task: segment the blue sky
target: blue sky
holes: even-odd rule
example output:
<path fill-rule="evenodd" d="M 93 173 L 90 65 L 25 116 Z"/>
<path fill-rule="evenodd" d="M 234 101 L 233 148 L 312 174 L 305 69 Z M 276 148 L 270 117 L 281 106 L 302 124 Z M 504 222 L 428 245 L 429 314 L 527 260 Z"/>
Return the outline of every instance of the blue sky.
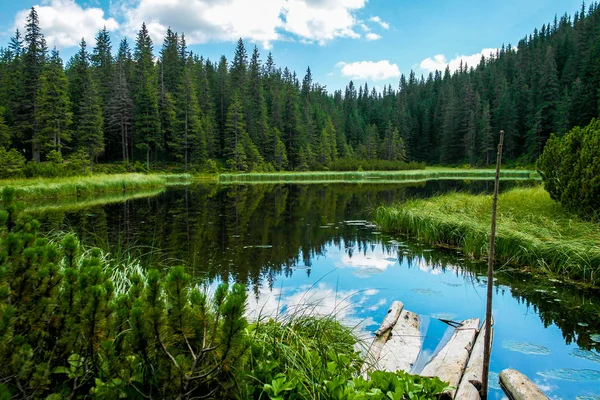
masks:
<path fill-rule="evenodd" d="M 581 0 L 506 0 L 500 1 L 448 0 L 185 0 L 0 0 L 0 45 L 4 46 L 16 27 L 22 27 L 27 9 L 37 5 L 43 31 L 50 45 L 58 47 L 65 61 L 74 53 L 78 42 L 84 36 L 92 47 L 95 34 L 105 24 L 112 33 L 115 45 L 122 36 L 133 37 L 143 21 L 147 22 L 158 52 L 166 26 L 176 31 L 185 32 L 191 50 L 216 61 L 223 53 L 231 59 L 237 37 L 244 38 L 249 51 L 254 44 L 258 45 L 264 60 L 268 51 L 272 51 L 277 64 L 295 70 L 301 78 L 307 66 L 311 67 L 315 81 L 327 85 L 328 89 L 342 89 L 351 78 L 358 84 L 381 87 L 388 84 L 397 87 L 399 73 L 408 74 L 412 68 L 420 75 L 437 68 L 442 70 L 448 62 L 452 68 L 457 66 L 461 58 L 471 63 L 503 44 L 515 44 L 533 29 L 553 20 L 555 14 L 573 13 L 580 8 Z"/>

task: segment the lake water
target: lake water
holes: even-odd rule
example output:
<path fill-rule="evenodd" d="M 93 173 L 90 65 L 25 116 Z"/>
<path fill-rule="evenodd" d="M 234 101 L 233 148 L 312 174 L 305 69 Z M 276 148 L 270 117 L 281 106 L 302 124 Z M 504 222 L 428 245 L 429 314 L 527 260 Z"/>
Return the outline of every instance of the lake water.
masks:
<path fill-rule="evenodd" d="M 184 264 L 198 280 L 213 284 L 222 281 L 235 281 L 248 284 L 251 316 L 297 310 L 314 313 L 335 314 L 346 323 L 355 326 L 360 334 L 368 337 L 381 323 L 392 301 L 401 300 L 407 309 L 421 315 L 425 337 L 424 348 L 418 364 L 424 364 L 448 331 L 448 326 L 437 318 L 456 320 L 485 316 L 485 263 L 468 262 L 456 251 L 439 250 L 403 237 L 382 234 L 369 222 L 372 210 L 379 205 L 456 190 L 478 193 L 492 191 L 494 182 L 432 181 L 425 184 L 401 185 L 356 184 L 306 185 L 258 185 L 236 186 L 201 185 L 173 188 L 155 196 L 84 208 L 73 205 L 48 211 L 38 216 L 47 230 L 58 228 L 77 231 L 83 243 L 110 249 L 118 256 L 123 248 L 162 265 Z M 494 304 L 495 332 L 491 364 L 491 399 L 500 399 L 504 397 L 496 382 L 498 372 L 505 368 L 514 368 L 526 374 L 553 399 L 600 399 L 600 295 L 552 282 L 535 281 L 530 276 L 500 271 L 495 278 Z M 501 183 L 502 191 L 519 183 L 507 181 Z"/>

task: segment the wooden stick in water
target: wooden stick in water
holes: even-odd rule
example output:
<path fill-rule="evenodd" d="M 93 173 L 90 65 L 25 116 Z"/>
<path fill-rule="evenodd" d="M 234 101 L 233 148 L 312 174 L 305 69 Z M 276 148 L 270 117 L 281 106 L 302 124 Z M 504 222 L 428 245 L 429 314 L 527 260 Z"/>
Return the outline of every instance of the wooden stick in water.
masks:
<path fill-rule="evenodd" d="M 492 310 L 493 282 L 495 250 L 496 219 L 497 213 L 497 203 L 499 187 L 500 168 L 501 164 L 504 135 L 504 131 L 500 130 L 500 138 L 498 146 L 496 170 L 492 209 L 492 216 L 488 263 L 487 286 L 486 309 L 484 345 L 483 374 L 482 378 L 481 399 L 487 400 L 488 388 L 489 363 L 491 352 L 491 332 Z"/>

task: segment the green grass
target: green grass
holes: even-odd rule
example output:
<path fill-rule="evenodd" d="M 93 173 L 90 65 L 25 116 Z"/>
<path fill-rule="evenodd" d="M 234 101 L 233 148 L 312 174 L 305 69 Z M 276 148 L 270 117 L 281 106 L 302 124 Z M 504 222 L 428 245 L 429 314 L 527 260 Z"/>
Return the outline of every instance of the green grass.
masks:
<path fill-rule="evenodd" d="M 158 175 L 132 173 L 120 174 L 81 176 L 58 178 L 40 178 L 5 180 L 0 181 L 0 190 L 5 187 L 11 186 L 15 188 L 15 198 L 23 200 L 70 197 L 82 197 L 104 193 L 130 192 L 160 188 L 172 185 L 187 183 L 193 178 L 189 174 Z"/>
<path fill-rule="evenodd" d="M 418 182 L 429 180 L 455 179 L 486 180 L 493 179 L 496 171 L 492 169 L 468 169 L 446 168 L 428 168 L 424 170 L 380 171 L 321 172 L 290 172 L 268 173 L 222 174 L 218 177 L 219 183 L 289 183 L 310 183 L 369 182 L 379 183 Z M 504 179 L 538 179 L 537 172 L 530 170 L 504 170 L 500 176 Z"/>
<path fill-rule="evenodd" d="M 496 246 L 496 267 L 506 264 L 530 268 L 534 271 L 546 272 L 600 286 L 600 225 L 582 220 L 568 213 L 552 199 L 542 187 L 518 188 L 499 195 Z M 375 222 L 383 231 L 404 233 L 431 244 L 462 249 L 466 255 L 476 258 L 486 257 L 488 250 L 492 200 L 490 195 L 473 195 L 462 193 L 452 193 L 428 199 L 414 200 L 393 206 L 381 207 L 375 211 Z"/>
<path fill-rule="evenodd" d="M 50 212 L 73 212 L 98 206 L 110 204 L 121 203 L 132 200 L 143 198 L 153 197 L 158 195 L 165 191 L 164 187 L 159 188 L 137 191 L 133 193 L 129 192 L 118 192 L 104 193 L 97 196 L 89 196 L 81 198 L 75 197 L 68 197 L 52 199 L 34 199 L 30 200 L 24 205 L 23 212 L 28 214 L 39 215 Z"/>

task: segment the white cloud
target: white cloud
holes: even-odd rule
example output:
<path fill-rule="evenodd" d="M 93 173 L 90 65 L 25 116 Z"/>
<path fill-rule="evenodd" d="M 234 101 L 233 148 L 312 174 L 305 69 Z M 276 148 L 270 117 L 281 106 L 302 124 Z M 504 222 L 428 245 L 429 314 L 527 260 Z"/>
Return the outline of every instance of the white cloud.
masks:
<path fill-rule="evenodd" d="M 312 42 L 324 43 L 338 37 L 360 38 L 360 34 L 353 29 L 361 23 L 355 17 L 356 12 L 364 7 L 367 0 L 263 0 L 255 2 L 246 0 L 122 0 L 118 7 L 111 7 L 112 12 L 124 15 L 124 33 L 130 36 L 135 35 L 142 23 L 146 23 L 154 41 L 159 43 L 168 27 L 178 32 L 184 32 L 189 44 L 205 43 L 212 41 L 233 41 L 240 37 L 261 43 L 267 48 L 272 41 L 297 39 Z"/>
<path fill-rule="evenodd" d="M 368 19 L 371 21 L 377 23 L 383 28 L 387 30 L 390 26 L 389 23 L 382 21 L 380 17 L 379 16 L 375 16 Z"/>
<path fill-rule="evenodd" d="M 367 40 L 372 41 L 376 40 L 381 39 L 381 36 L 377 34 L 373 33 L 368 33 L 366 36 Z"/>
<path fill-rule="evenodd" d="M 396 64 L 392 64 L 387 60 L 382 60 L 377 62 L 367 61 L 354 62 L 352 63 L 339 62 L 336 66 L 340 68 L 343 76 L 349 77 L 352 79 L 369 79 L 375 81 L 399 77 L 400 73 L 398 66 Z"/>
<path fill-rule="evenodd" d="M 435 55 L 434 57 L 430 57 L 424 60 L 420 64 L 420 68 L 429 72 L 432 72 L 437 70 L 444 71 L 448 65 L 451 72 L 458 70 L 462 60 L 463 66 L 466 64 L 469 68 L 477 66 L 481 59 L 482 55 L 488 58 L 499 50 L 495 48 L 484 48 L 481 52 L 470 55 L 457 55 L 454 59 L 447 61 L 446 57 L 442 54 Z"/>
<path fill-rule="evenodd" d="M 82 37 L 85 38 L 88 43 L 92 43 L 99 30 L 105 26 L 110 32 L 119 29 L 119 23 L 113 18 L 105 18 L 104 11 L 100 8 L 92 7 L 84 8 L 79 5 L 73 0 L 44 0 L 41 5 L 35 6 L 39 16 L 40 26 L 50 49 L 54 46 L 60 49 L 78 45 Z M 26 9 L 17 13 L 13 27 L 23 30 L 30 10 Z"/>

